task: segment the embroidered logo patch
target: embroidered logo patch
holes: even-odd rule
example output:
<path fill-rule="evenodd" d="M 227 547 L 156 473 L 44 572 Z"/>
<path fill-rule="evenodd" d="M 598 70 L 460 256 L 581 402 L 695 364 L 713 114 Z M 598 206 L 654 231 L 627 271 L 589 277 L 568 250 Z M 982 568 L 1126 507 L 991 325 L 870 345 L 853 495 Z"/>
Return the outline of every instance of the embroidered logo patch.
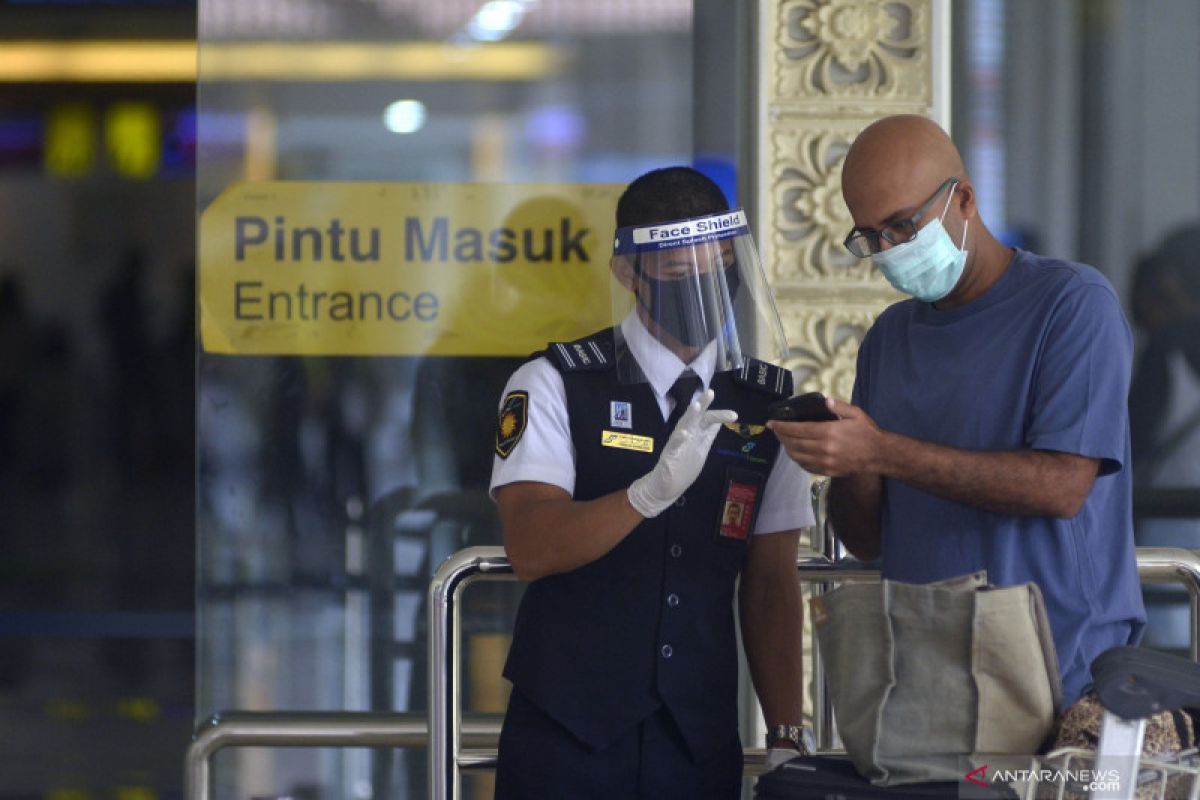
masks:
<path fill-rule="evenodd" d="M 527 426 L 528 393 L 523 391 L 515 391 L 509 393 L 504 399 L 499 412 L 495 448 L 496 453 L 502 458 L 507 458 L 521 438 Z"/>
<path fill-rule="evenodd" d="M 652 437 L 621 433 L 604 429 L 601 436 L 601 442 L 602 446 L 648 453 L 652 453 L 654 449 L 654 441 Z"/>
<path fill-rule="evenodd" d="M 768 429 L 763 425 L 756 425 L 738 422 L 726 422 L 723 426 L 744 438 L 752 438 L 760 435 Z"/>
<path fill-rule="evenodd" d="M 725 446 L 719 439 L 717 444 L 713 449 L 714 453 L 740 461 L 758 464 L 766 464 L 768 459 L 755 454 L 758 446 L 764 442 L 756 439 L 768 430 L 765 426 L 736 422 L 731 423 L 723 423 L 724 427 L 740 436 L 740 445 L 735 439 L 730 446 Z"/>

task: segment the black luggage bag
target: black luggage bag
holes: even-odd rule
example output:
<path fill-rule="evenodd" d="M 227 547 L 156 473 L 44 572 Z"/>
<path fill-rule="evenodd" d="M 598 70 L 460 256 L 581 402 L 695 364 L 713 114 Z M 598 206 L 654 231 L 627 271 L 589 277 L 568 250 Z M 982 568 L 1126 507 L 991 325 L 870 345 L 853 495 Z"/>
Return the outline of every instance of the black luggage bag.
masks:
<path fill-rule="evenodd" d="M 961 781 L 919 783 L 888 787 L 876 786 L 860 776 L 849 759 L 833 756 L 799 756 L 759 777 L 755 787 L 754 797 L 758 800 L 900 800 L 907 798 L 914 800 L 937 800 L 947 798 L 958 800 L 964 787 Z M 1017 797 L 1006 787 L 989 788 L 970 786 L 969 796 L 981 798 L 1013 798 Z"/>

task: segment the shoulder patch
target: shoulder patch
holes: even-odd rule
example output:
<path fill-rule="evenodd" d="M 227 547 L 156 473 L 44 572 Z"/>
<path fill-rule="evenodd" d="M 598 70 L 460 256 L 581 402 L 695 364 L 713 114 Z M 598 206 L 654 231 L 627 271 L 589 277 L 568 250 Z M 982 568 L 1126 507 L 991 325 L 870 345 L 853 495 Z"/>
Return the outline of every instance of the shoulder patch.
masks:
<path fill-rule="evenodd" d="M 498 423 L 495 444 L 495 452 L 502 458 L 507 458 L 520 440 L 527 427 L 528 415 L 528 393 L 524 391 L 514 391 L 507 394 L 499 410 Z"/>
<path fill-rule="evenodd" d="M 556 342 L 549 345 L 547 352 L 553 364 L 562 372 L 598 372 L 613 369 L 614 361 L 611 347 L 593 337 L 573 342 Z"/>
<path fill-rule="evenodd" d="M 792 392 L 792 376 L 790 371 L 780 366 L 756 359 L 747 358 L 741 369 L 734 374 L 735 381 L 740 384 L 763 392 L 781 397 L 789 397 Z"/>

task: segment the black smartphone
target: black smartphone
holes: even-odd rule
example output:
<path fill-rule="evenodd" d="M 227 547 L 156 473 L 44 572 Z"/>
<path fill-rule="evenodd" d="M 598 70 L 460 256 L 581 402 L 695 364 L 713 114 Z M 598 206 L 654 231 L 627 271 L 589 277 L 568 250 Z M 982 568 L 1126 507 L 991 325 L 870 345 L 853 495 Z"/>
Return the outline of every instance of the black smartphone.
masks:
<path fill-rule="evenodd" d="M 839 418 L 828 409 L 825 396 L 820 392 L 811 392 L 771 403 L 767 410 L 768 418 L 783 421 L 818 422 L 835 420 Z"/>

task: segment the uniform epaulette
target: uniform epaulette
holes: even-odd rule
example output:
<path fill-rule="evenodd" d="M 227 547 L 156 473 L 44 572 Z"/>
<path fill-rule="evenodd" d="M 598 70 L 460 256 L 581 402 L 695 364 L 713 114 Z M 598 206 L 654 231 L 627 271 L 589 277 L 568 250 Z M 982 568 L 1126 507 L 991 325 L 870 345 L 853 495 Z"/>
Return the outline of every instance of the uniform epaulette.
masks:
<path fill-rule="evenodd" d="M 616 365 L 611 339 L 598 336 L 592 336 L 572 342 L 553 342 L 547 348 L 546 354 L 561 372 L 598 372 L 612 369 Z"/>
<path fill-rule="evenodd" d="M 740 370 L 735 371 L 734 378 L 737 383 L 763 392 L 781 397 L 791 397 L 793 384 L 791 372 L 783 367 L 753 358 L 746 358 Z"/>

